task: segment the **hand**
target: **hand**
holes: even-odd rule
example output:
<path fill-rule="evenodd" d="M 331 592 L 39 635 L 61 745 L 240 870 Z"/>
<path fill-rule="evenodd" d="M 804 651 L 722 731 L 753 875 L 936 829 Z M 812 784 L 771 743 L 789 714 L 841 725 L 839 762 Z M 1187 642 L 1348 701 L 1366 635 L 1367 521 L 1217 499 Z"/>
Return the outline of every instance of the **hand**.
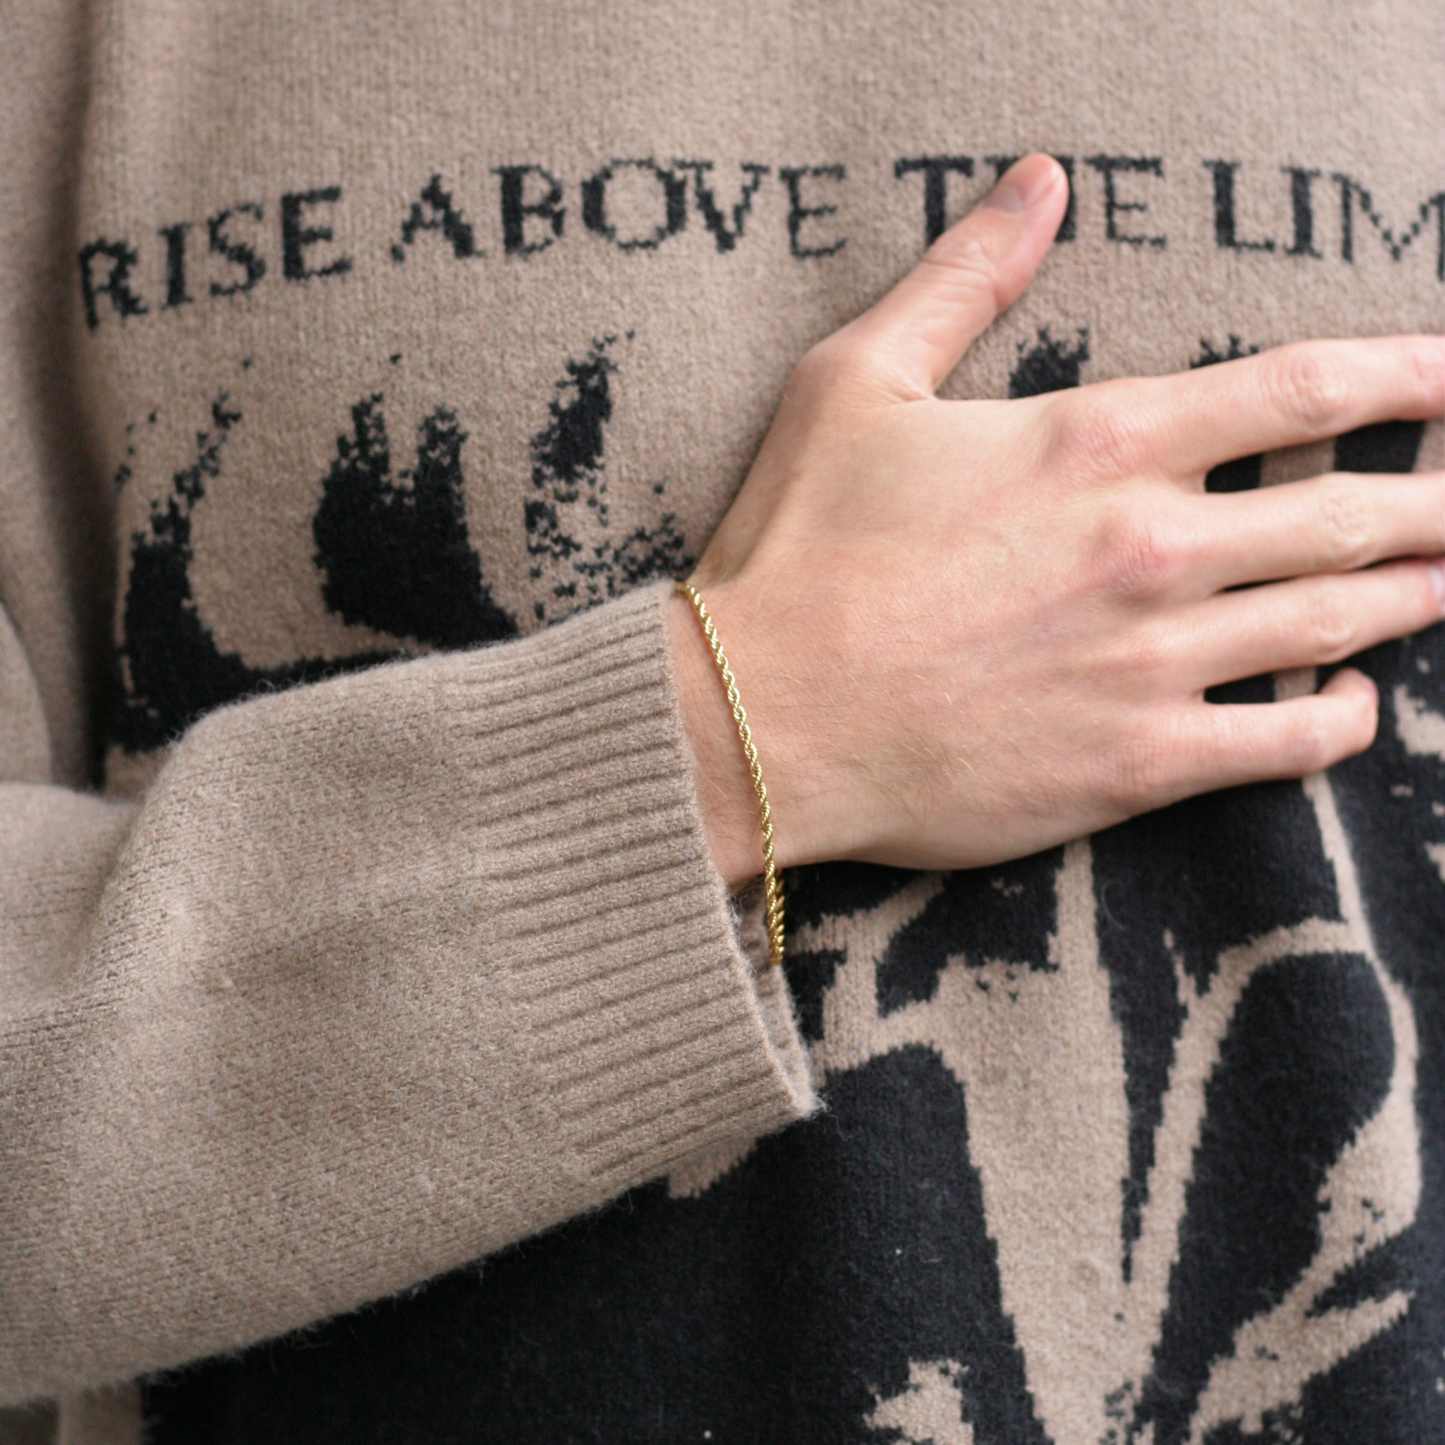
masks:
<path fill-rule="evenodd" d="M 1118 381 L 1016 401 L 939 401 L 933 393 L 972 342 L 1021 292 L 1049 247 L 1065 207 L 1066 183 L 1057 163 L 1037 154 L 1015 164 L 980 208 L 939 238 L 916 269 L 870 310 L 813 348 L 795 369 L 762 450 L 692 578 L 707 600 L 741 687 L 773 805 L 779 866 L 844 857 L 926 868 L 972 867 L 1027 854 L 1189 795 L 1260 779 L 1303 776 L 1366 748 L 1377 727 L 1376 689 L 1358 670 L 1339 670 L 1317 695 L 1257 706 L 1207 704 L 1205 688 L 1270 670 L 1330 663 L 1445 616 L 1445 475 L 1325 476 L 1257 492 L 1206 494 L 1205 472 L 1226 459 L 1311 441 L 1388 418 L 1429 418 L 1445 412 L 1445 341 L 1428 337 L 1304 343 L 1182 375 Z M 756 804 L 713 662 L 686 601 L 674 599 L 669 633 L 714 861 L 731 884 L 762 866 Z"/>

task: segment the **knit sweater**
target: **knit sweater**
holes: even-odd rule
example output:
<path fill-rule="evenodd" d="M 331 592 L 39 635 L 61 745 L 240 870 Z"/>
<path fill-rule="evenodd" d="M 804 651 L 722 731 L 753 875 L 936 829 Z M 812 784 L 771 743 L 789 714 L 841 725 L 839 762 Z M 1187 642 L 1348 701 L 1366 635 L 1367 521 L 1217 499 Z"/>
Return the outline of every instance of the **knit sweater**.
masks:
<path fill-rule="evenodd" d="M 1445 320 L 1445 13 L 1436 0 L 988 6 L 921 0 L 435 4 L 435 0 L 6 0 L 0 146 L 0 1402 L 66 1397 L 9 1428 L 138 1439 L 137 1393 L 72 1393 L 140 1376 L 153 1441 L 758 1441 L 1096 1445 L 1445 1439 L 1445 639 L 1438 629 L 1358 659 L 1381 686 L 1379 742 L 1327 776 L 1210 796 L 1012 865 L 945 876 L 834 864 L 792 876 L 786 977 L 764 970 L 754 910 L 734 906 L 708 860 L 661 627 L 663 579 L 685 572 L 734 496 L 796 359 L 880 294 L 1025 149 L 1050 149 L 1070 172 L 1071 207 L 1037 281 L 959 366 L 947 394 L 1002 397 L 1205 364 L 1299 337 L 1440 329 Z M 1445 461 L 1439 425 L 1390 424 L 1212 473 L 1215 490 L 1262 486 L 1329 469 L 1408 471 Z M 1313 673 L 1239 684 L 1228 695 L 1260 701 L 1313 685 Z"/>

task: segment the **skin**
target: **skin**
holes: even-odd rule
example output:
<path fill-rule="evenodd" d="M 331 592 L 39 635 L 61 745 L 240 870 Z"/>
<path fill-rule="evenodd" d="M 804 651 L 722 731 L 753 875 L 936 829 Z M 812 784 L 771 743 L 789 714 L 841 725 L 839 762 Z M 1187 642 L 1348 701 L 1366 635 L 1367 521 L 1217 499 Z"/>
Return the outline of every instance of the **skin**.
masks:
<path fill-rule="evenodd" d="M 970 345 L 1022 292 L 1050 245 L 1067 203 L 1064 173 L 1048 156 L 1021 159 L 979 208 L 944 234 L 909 275 L 874 307 L 812 349 L 793 372 L 766 442 L 692 578 L 712 611 L 747 708 L 773 806 L 778 865 L 851 858 L 919 868 L 969 868 L 1022 856 L 1193 794 L 1262 779 L 1300 777 L 1366 749 L 1376 733 L 1378 694 L 1363 673 L 1341 668 L 1316 695 L 1252 707 L 1206 703 L 1206 687 L 1272 670 L 1327 664 L 1445 617 L 1445 474 L 1330 475 L 1250 493 L 1206 494 L 1205 472 L 1227 459 L 1330 437 L 1372 422 L 1445 415 L 1445 339 L 1424 336 L 1303 343 L 1182 375 L 1124 380 L 1015 401 L 941 401 L 933 394 Z M 690 606 L 674 598 L 668 636 L 713 860 L 731 886 L 761 870 L 758 809 L 719 680 Z"/>

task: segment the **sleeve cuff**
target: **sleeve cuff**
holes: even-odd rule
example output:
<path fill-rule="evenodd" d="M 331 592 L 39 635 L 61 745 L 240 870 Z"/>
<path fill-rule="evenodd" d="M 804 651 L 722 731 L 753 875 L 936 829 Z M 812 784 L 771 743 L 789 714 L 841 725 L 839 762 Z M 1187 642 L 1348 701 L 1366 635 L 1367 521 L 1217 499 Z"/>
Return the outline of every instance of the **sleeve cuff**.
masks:
<path fill-rule="evenodd" d="M 525 1029 L 524 1046 L 583 1174 L 605 1196 L 663 1174 L 684 1157 L 773 1130 L 810 1112 L 816 1103 L 782 972 L 762 966 L 766 956 L 744 946 L 726 888 L 710 862 L 665 640 L 662 587 L 653 587 L 552 628 L 457 680 L 451 709 L 466 755 L 483 760 L 464 784 L 488 824 L 481 865 L 494 933 L 495 962 Z"/>

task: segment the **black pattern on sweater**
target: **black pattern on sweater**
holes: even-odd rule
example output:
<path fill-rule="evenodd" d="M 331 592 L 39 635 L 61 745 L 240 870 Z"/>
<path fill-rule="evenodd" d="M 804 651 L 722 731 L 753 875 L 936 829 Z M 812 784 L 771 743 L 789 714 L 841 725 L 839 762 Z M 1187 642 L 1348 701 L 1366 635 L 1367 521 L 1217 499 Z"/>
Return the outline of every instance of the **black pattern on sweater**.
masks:
<path fill-rule="evenodd" d="M 1144 1320 L 1137 1370 L 1099 1377 L 1097 1445 L 1274 1443 L 1408 1445 L 1445 1436 L 1445 1394 L 1437 1380 L 1445 1333 L 1445 1248 L 1434 1225 L 1445 1204 L 1445 996 L 1437 965 L 1445 902 L 1428 839 L 1445 831 L 1445 754 L 1411 741 L 1445 677 L 1445 636 L 1440 628 L 1357 659 L 1381 684 L 1381 743 L 1335 772 L 1330 791 L 1277 783 L 1205 796 L 1016 864 L 936 878 L 856 864 L 804 869 L 791 877 L 789 977 L 805 1033 L 828 1059 L 830 998 L 845 970 L 872 969 L 875 1023 L 917 1036 L 828 1069 L 825 1114 L 758 1145 L 716 1178 L 676 1198 L 661 1184 L 404 1297 L 149 1386 L 154 1442 L 531 1441 L 793 1441 L 821 1445 L 921 1439 L 896 1422 L 920 1402 L 940 1412 L 936 1445 L 1075 1444 L 1047 1423 L 1060 1407 L 1030 1374 L 1029 1352 L 1051 1307 L 1018 1283 L 1018 1240 L 1046 1255 L 1058 1242 L 988 1203 L 1000 1180 L 991 1081 L 980 1059 L 951 1055 L 946 1036 L 962 1012 L 1005 1031 L 1078 977 L 1079 917 L 1104 979 L 1105 1022 L 1118 1033 L 1123 1093 L 1111 1258 L 1059 1260 L 1119 1281 L 1098 1293 Z M 1383 1176 L 1381 1194 L 1356 1196 L 1341 1163 L 1379 1127 L 1419 1111 L 1421 1177 Z M 1422 429 L 1394 424 L 1339 439 L 1337 464 L 1381 471 L 1413 467 Z M 1043 335 L 1020 356 L 1017 379 L 1076 382 L 1087 357 Z M 1009 1170 L 1077 1186 L 1081 1214 L 1098 1205 L 1086 1191 L 1088 1162 L 1058 1136 L 1059 1158 L 1011 1157 Z M 1310 1322 L 1325 1318 L 1355 1344 L 1305 1361 L 1297 1386 L 1269 1391 Z M 1047 1042 L 1016 1085 L 1043 1105 L 1071 1076 Z M 1211 1404 L 1210 1383 L 1233 1368 L 1261 1395 L 1254 1419 Z M 1348 903 L 1331 799 L 1357 862 L 1365 915 Z M 1259 484 L 1258 458 L 1235 465 L 1216 490 Z M 1220 691 L 1233 702 L 1273 698 L 1270 678 Z M 1096 1319 L 1101 1339 L 1124 1314 Z"/>

